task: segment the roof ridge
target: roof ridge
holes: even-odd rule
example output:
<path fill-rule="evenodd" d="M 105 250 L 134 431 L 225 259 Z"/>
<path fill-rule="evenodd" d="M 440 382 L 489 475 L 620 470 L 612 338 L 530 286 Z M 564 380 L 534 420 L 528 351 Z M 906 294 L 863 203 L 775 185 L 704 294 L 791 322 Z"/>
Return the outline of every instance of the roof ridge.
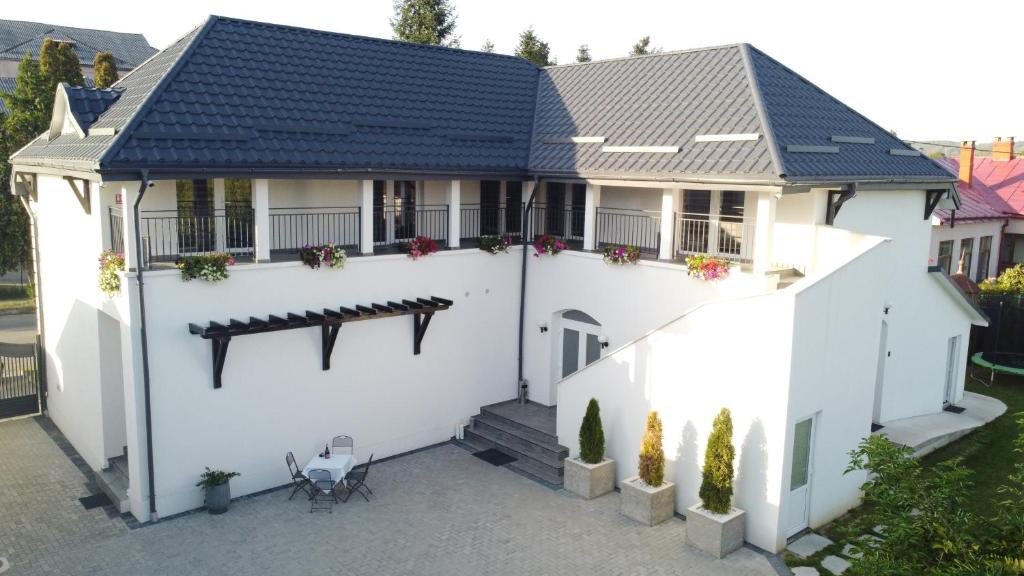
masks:
<path fill-rule="evenodd" d="M 131 118 L 120 130 L 96 163 L 101 166 L 109 160 L 123 145 L 127 137 L 141 120 L 158 95 L 166 88 L 177 74 L 185 61 L 189 58 L 201 39 L 207 34 L 218 21 L 218 17 L 210 16 L 201 24 L 163 50 L 159 51 L 146 61 L 146 63 L 191 35 L 194 35 L 161 77 L 138 106 Z M 118 81 L 115 86 L 132 74 L 130 73 Z M 132 73 L 143 68 L 140 64 Z"/>
<path fill-rule="evenodd" d="M 741 47 L 743 43 L 733 43 L 710 46 L 659 52 L 641 55 L 631 55 L 584 62 L 574 62 L 563 64 L 555 64 L 543 67 L 544 70 L 584 66 L 631 60 L 638 60 L 648 58 L 652 58 L 709 51 Z"/>
<path fill-rule="evenodd" d="M 750 57 L 750 50 L 754 48 L 749 44 L 740 44 L 739 48 L 749 88 L 760 123 L 765 133 L 765 138 L 769 151 L 769 155 L 778 177 L 785 178 L 786 171 L 774 132 L 774 128 L 767 113 L 757 77 L 754 71 L 754 66 Z"/>
<path fill-rule="evenodd" d="M 514 55 L 455 47 L 438 45 L 422 44 L 395 39 L 391 39 L 341 32 L 317 29 L 285 24 L 273 23 L 227 16 L 211 15 L 210 18 L 221 20 L 253 25 L 258 25 L 333 36 L 341 36 L 384 43 L 400 45 L 427 50 L 444 50 L 470 54 L 482 55 L 491 57 L 509 59 L 526 62 L 540 69 L 540 68 L 528 60 Z"/>
<path fill-rule="evenodd" d="M 121 32 L 112 30 L 95 28 L 90 28 L 47 23 L 43 22 L 6 19 L 0 19 L 0 23 L 8 22 L 20 24 L 31 24 L 50 27 L 50 29 L 60 28 L 72 30 L 77 30 L 134 36 L 140 36 L 144 37 L 144 34 L 140 32 Z"/>

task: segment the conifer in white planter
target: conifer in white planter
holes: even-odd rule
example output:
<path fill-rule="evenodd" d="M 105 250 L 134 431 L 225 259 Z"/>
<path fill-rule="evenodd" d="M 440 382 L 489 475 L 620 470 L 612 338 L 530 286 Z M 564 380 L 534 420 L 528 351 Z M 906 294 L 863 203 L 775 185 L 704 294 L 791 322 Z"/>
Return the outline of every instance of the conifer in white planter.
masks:
<path fill-rule="evenodd" d="M 670 519 L 674 513 L 674 483 L 664 481 L 665 458 L 662 442 L 662 424 L 656 411 L 651 411 L 648 416 L 646 429 L 641 448 L 639 460 L 639 476 L 624 480 L 621 486 L 621 513 L 634 520 L 652 526 Z"/>
<path fill-rule="evenodd" d="M 579 432 L 580 458 L 569 458 L 565 460 L 564 483 L 566 489 L 586 499 L 592 499 L 614 491 L 615 484 L 615 461 L 604 457 L 605 443 L 598 402 L 592 398 L 589 403 Z"/>
<path fill-rule="evenodd" d="M 732 427 L 731 414 L 727 408 L 723 408 L 715 419 L 709 436 L 699 494 L 702 502 L 688 508 L 687 519 L 687 543 L 720 559 L 743 546 L 745 512 L 732 506 L 733 486 L 733 462 L 736 454 L 732 442 Z"/>

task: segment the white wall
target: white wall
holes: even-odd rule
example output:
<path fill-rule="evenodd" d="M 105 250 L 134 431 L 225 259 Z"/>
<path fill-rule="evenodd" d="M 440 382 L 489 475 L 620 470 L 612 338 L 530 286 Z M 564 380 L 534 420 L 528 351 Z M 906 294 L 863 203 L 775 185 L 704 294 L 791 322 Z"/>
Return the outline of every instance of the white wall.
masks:
<path fill-rule="evenodd" d="M 284 454 L 293 450 L 301 465 L 336 434 L 353 435 L 359 459 L 379 458 L 446 440 L 453 435 L 455 424 L 478 412 L 480 406 L 512 398 L 515 391 L 518 299 L 518 254 L 493 256 L 478 250 L 442 252 L 416 261 L 400 255 L 352 258 L 343 270 L 311 270 L 296 262 L 232 267 L 230 278 L 222 283 L 182 282 L 176 270 L 146 273 L 146 290 L 158 510 L 162 516 L 202 506 L 202 495 L 194 485 L 204 465 L 238 471 L 243 475 L 232 481 L 233 494 L 240 495 L 288 483 Z M 454 299 L 454 308 L 436 314 L 425 337 L 421 355 L 413 356 L 412 316 L 344 324 L 340 332 L 329 371 L 321 371 L 320 329 L 310 328 L 234 337 L 229 346 L 221 389 L 212 388 L 211 343 L 188 333 L 187 324 L 280 314 L 432 295 Z"/>
<path fill-rule="evenodd" d="M 682 265 L 641 260 L 637 265 L 616 266 L 604 263 L 601 255 L 566 250 L 555 256 L 534 257 L 530 246 L 528 261 L 524 341 L 524 377 L 530 381 L 530 399 L 548 406 L 556 402 L 556 390 L 552 383 L 559 378 L 553 358 L 561 343 L 556 321 L 564 310 L 576 309 L 589 314 L 602 325 L 602 334 L 608 337 L 611 348 L 616 348 L 681 315 L 698 304 L 724 298 L 764 293 L 774 289 L 776 278 L 762 278 L 736 271 L 724 281 L 707 282 L 690 278 Z M 542 322 L 548 323 L 550 330 L 541 334 L 538 325 Z"/>
<path fill-rule="evenodd" d="M 101 198 L 97 185 L 92 185 L 92 215 L 86 214 L 68 183 L 59 177 L 40 175 L 38 179 L 38 202 L 33 204 L 37 214 L 45 339 L 47 368 L 49 416 L 92 468 L 99 469 L 105 465 L 105 454 L 102 411 L 98 308 L 103 298 L 98 286 L 98 258 L 103 248 L 100 227 Z"/>
<path fill-rule="evenodd" d="M 892 238 L 888 264 L 874 276 L 873 281 L 883 285 L 885 302 L 893 307 L 889 315 L 888 349 L 891 354 L 887 362 L 881 421 L 885 421 L 941 411 L 944 394 L 948 338 L 960 334 L 963 343 L 958 363 L 960 374 L 955 381 L 959 383 L 958 398 L 962 393 L 963 372 L 966 367 L 966 344 L 970 329 L 970 320 L 963 308 L 927 273 L 932 224 L 923 218 L 924 190 L 888 191 L 859 191 L 857 197 L 844 204 L 836 220 L 837 227 L 867 234 Z"/>
<path fill-rule="evenodd" d="M 999 248 L 1003 219 L 993 221 L 969 222 L 956 222 L 955 226 L 951 228 L 948 224 L 942 225 L 932 225 L 931 230 L 931 240 L 928 258 L 929 265 L 938 265 L 939 243 L 948 240 L 953 240 L 953 246 L 950 273 L 957 273 L 961 247 L 961 240 L 966 238 L 973 239 L 972 260 L 969 270 L 963 271 L 973 280 L 978 280 L 977 276 L 979 264 L 981 260 L 980 249 L 981 237 L 990 236 L 992 240 L 989 262 L 989 277 L 996 277 L 998 270 Z"/>

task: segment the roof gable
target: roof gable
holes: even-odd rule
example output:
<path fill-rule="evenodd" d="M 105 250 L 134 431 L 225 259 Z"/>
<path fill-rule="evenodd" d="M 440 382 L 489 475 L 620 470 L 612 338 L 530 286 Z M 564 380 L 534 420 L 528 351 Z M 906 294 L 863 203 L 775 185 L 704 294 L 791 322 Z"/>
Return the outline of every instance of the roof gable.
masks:
<path fill-rule="evenodd" d="M 86 137 L 90 128 L 100 115 L 113 105 L 123 92 L 123 88 L 107 89 L 100 89 L 71 86 L 66 83 L 61 83 L 57 88 L 53 112 L 47 139 L 51 141 L 61 135 L 74 133 L 80 138 Z"/>

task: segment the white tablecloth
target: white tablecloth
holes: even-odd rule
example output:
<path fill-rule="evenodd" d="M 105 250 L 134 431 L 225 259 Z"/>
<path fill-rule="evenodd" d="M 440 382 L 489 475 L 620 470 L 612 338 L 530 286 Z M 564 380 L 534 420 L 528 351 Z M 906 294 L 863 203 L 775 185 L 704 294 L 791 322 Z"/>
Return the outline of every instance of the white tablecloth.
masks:
<path fill-rule="evenodd" d="M 340 454 L 336 455 L 332 454 L 330 458 L 323 458 L 319 456 L 313 457 L 305 467 L 302 472 L 307 476 L 311 470 L 322 469 L 329 471 L 333 482 L 337 483 L 343 480 L 345 476 L 357 463 L 356 459 L 353 455 L 345 454 Z"/>

